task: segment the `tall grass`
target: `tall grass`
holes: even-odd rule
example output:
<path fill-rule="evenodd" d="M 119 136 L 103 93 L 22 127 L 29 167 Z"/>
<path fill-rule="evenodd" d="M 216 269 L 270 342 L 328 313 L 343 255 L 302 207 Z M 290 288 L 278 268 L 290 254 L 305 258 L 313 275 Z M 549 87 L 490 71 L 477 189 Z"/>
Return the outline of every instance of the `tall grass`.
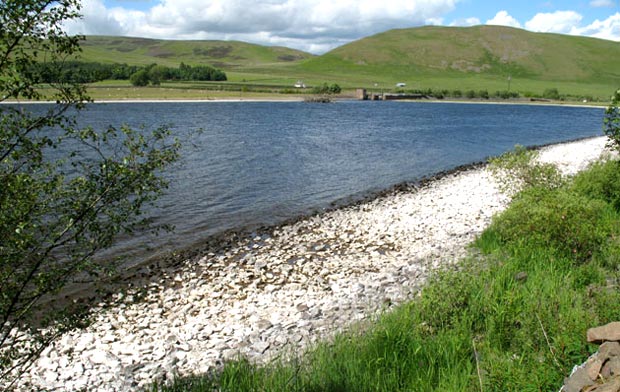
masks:
<path fill-rule="evenodd" d="M 457 269 L 438 272 L 430 281 L 417 299 L 383 315 L 373 322 L 317 345 L 305 354 L 275 361 L 265 366 L 257 366 L 242 360 L 228 363 L 220 374 L 196 378 L 178 379 L 174 385 L 159 387 L 165 391 L 334 391 L 541 391 L 558 390 L 574 365 L 582 362 L 597 348 L 584 342 L 587 328 L 619 319 L 620 313 L 620 211 L 620 182 L 618 161 L 598 164 L 569 181 L 550 187 L 532 185 L 516 195 L 509 209 L 495 218 L 492 224 L 473 245 L 481 255 L 464 260 Z"/>

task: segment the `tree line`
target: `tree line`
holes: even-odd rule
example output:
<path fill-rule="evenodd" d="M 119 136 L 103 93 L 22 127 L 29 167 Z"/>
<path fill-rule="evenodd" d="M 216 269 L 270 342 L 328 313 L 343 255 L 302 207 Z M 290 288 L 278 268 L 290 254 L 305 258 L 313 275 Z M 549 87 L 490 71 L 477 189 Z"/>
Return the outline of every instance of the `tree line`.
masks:
<path fill-rule="evenodd" d="M 224 71 L 206 65 L 192 66 L 182 63 L 176 68 L 153 64 L 142 66 L 115 63 L 110 64 L 95 62 L 64 61 L 62 62 L 42 62 L 34 64 L 31 71 L 39 83 L 92 83 L 107 80 L 130 80 L 135 86 L 145 86 L 149 84 L 158 85 L 163 81 L 224 81 L 228 79 Z"/>

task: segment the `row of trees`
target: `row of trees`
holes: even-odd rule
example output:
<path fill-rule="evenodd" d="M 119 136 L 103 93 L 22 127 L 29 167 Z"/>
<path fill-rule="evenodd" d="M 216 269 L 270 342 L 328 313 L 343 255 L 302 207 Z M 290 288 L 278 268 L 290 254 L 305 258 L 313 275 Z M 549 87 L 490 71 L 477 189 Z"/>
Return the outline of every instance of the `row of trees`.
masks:
<path fill-rule="evenodd" d="M 399 90 L 396 92 L 425 95 L 439 99 L 442 99 L 447 97 L 458 98 L 465 97 L 471 99 L 477 98 L 484 99 L 497 98 L 504 99 L 517 98 L 520 96 L 518 92 L 505 90 L 492 93 L 485 89 L 481 90 L 468 90 L 464 91 L 459 89 L 454 90 L 442 89 L 433 89 L 429 88 L 427 89 Z"/>
<path fill-rule="evenodd" d="M 430 88 L 426 89 L 411 89 L 407 90 L 401 89 L 395 91 L 401 93 L 418 94 L 439 99 L 448 98 L 489 99 L 511 99 L 523 97 L 528 98 L 533 98 L 553 100 L 576 100 L 580 101 L 584 100 L 589 102 L 601 99 L 589 95 L 573 95 L 561 94 L 557 88 L 548 88 L 544 90 L 542 94 L 529 92 L 520 92 L 509 90 L 504 90 L 490 91 L 486 89 L 476 90 L 463 90 L 457 89 L 453 90 L 443 89 L 435 89 Z"/>
<path fill-rule="evenodd" d="M 34 80 L 40 83 L 91 83 L 106 80 L 131 80 L 134 85 L 159 84 L 163 81 L 227 81 L 227 75 L 221 70 L 208 66 L 192 66 L 182 63 L 176 68 L 153 64 L 146 66 L 139 66 L 123 64 L 109 64 L 94 62 L 66 61 L 53 61 L 51 62 L 37 62 L 32 64 L 30 72 Z"/>
<path fill-rule="evenodd" d="M 179 67 L 175 68 L 154 64 L 144 68 L 140 69 L 131 75 L 129 79 L 134 86 L 145 86 L 149 84 L 158 85 L 163 81 L 227 81 L 227 76 L 223 71 L 209 66 L 192 66 L 181 63 Z"/>

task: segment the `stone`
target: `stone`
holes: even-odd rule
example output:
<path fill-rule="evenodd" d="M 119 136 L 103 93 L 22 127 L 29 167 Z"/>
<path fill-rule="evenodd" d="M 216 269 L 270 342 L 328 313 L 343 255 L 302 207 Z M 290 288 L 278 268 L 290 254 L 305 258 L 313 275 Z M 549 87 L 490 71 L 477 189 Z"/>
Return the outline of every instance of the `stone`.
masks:
<path fill-rule="evenodd" d="M 41 357 L 38 362 L 37 365 L 41 368 L 52 372 L 56 371 L 58 367 L 58 363 L 48 357 Z"/>
<path fill-rule="evenodd" d="M 598 379 L 599 375 L 600 372 L 603 365 L 603 361 L 596 356 L 592 356 L 586 361 L 585 365 L 586 371 L 589 377 L 592 381 L 596 381 Z"/>
<path fill-rule="evenodd" d="M 562 392 L 581 392 L 585 388 L 594 385 L 595 383 L 590 377 L 585 367 L 577 367 L 571 375 L 571 376 L 566 379 Z"/>
<path fill-rule="evenodd" d="M 620 357 L 612 357 L 612 358 L 606 361 L 602 368 L 600 373 L 603 378 L 608 378 L 614 376 L 620 376 Z"/>
<path fill-rule="evenodd" d="M 269 233 L 230 237 L 204 252 L 197 262 L 188 261 L 145 269 L 145 274 L 153 276 L 150 281 L 136 283 L 117 307 L 101 308 L 96 322 L 87 329 L 64 335 L 58 354 L 73 351 L 73 357 L 56 372 L 64 372 L 61 381 L 39 386 L 43 389 L 66 390 L 130 391 L 176 375 L 218 369 L 224 359 L 235 359 L 241 354 L 259 363 L 284 350 L 297 350 L 369 316 L 382 309 L 382 301 L 387 298 L 396 305 L 417 295 L 432 267 L 443 267 L 465 255 L 462 248 L 487 225 L 494 214 L 506 206 L 507 198 L 500 197 L 483 169 L 468 172 L 446 177 L 422 187 L 410 187 L 369 202 L 328 212 L 275 229 Z M 601 368 L 593 362 L 579 373 L 591 380 Z M 614 358 L 620 347 L 604 343 L 599 353 Z M 34 380 L 41 383 L 49 363 L 36 369 Z M 610 375 L 616 372 L 615 361 L 602 361 Z M 514 280 L 525 281 L 518 273 Z M 105 352 L 120 356 L 109 358 Z"/>
<path fill-rule="evenodd" d="M 599 327 L 588 329 L 587 334 L 587 341 L 591 343 L 601 343 L 607 341 L 620 341 L 620 322 L 613 322 Z"/>
<path fill-rule="evenodd" d="M 620 378 L 616 377 L 612 379 L 607 381 L 606 383 L 588 390 L 588 392 L 620 392 Z"/>
<path fill-rule="evenodd" d="M 260 354 L 262 354 L 270 348 L 270 343 L 266 342 L 259 342 L 253 345 L 253 349 Z"/>
<path fill-rule="evenodd" d="M 607 341 L 609 342 L 604 342 L 599 348 L 598 355 L 600 359 L 604 361 L 605 360 L 611 357 L 618 356 L 620 356 L 620 343 L 618 342 L 613 342 Z"/>

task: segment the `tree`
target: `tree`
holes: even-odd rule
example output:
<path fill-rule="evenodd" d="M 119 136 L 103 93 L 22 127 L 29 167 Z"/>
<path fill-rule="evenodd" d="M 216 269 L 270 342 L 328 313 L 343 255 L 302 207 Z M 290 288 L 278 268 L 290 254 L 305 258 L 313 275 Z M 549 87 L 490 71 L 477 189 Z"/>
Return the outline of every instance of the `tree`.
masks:
<path fill-rule="evenodd" d="M 168 129 L 160 128 L 150 133 L 125 127 L 100 130 L 76 128 L 76 121 L 68 114 L 69 109 L 82 109 L 88 100 L 83 86 L 75 82 L 58 79 L 41 89 L 39 76 L 33 70 L 38 62 L 60 63 L 79 52 L 79 37 L 68 36 L 62 29 L 63 22 L 78 17 L 80 5 L 78 0 L 2 0 L 0 4 L 0 102 L 8 100 L 49 100 L 53 102 L 44 113 L 27 105 L 0 105 L 0 389 L 10 387 L 22 371 L 60 334 L 87 322 L 85 310 L 68 305 L 52 309 L 41 307 L 43 298 L 57 293 L 78 274 L 99 275 L 107 265 L 97 262 L 93 255 L 111 245 L 119 233 L 130 233 L 145 227 L 146 222 L 141 216 L 145 207 L 154 201 L 168 184 L 160 175 L 162 170 L 179 158 L 179 144 L 171 140 Z"/>
<path fill-rule="evenodd" d="M 620 89 L 616 90 L 611 98 L 611 102 L 605 112 L 603 123 L 604 123 L 604 133 L 609 139 L 609 146 L 615 150 L 620 151 Z"/>
<path fill-rule="evenodd" d="M 149 76 L 149 72 L 144 69 L 140 69 L 131 75 L 130 80 L 131 84 L 138 87 L 143 87 L 148 85 L 150 80 Z"/>
<path fill-rule="evenodd" d="M 547 88 L 549 89 L 545 89 L 543 93 L 543 98 L 547 99 L 558 100 L 561 98 L 561 97 L 557 88 Z"/>

